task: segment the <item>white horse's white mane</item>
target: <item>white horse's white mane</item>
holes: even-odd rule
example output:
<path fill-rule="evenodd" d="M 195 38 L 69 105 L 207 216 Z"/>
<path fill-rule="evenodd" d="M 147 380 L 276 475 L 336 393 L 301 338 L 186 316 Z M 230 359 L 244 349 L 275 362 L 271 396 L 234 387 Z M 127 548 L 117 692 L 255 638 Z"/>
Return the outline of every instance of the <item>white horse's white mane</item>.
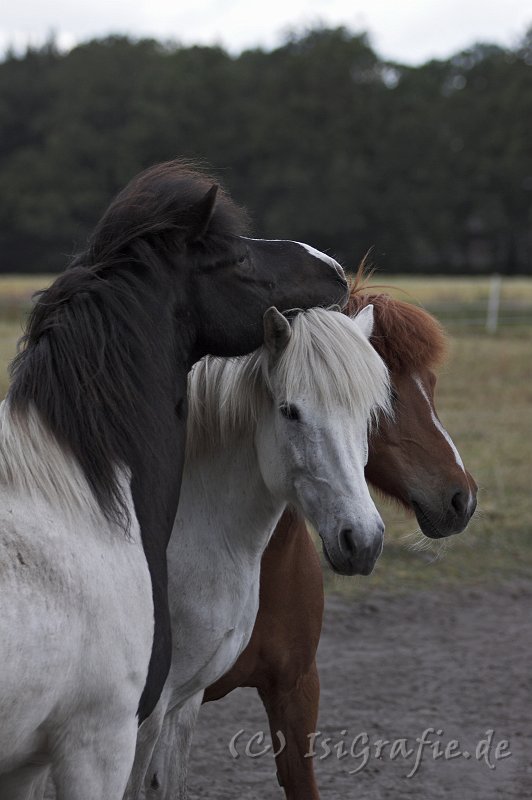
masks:
<path fill-rule="evenodd" d="M 190 373 L 188 387 L 189 413 L 187 429 L 187 451 L 189 456 L 198 454 L 216 443 L 222 443 L 237 432 L 253 430 L 264 403 L 274 399 L 279 403 L 293 403 L 302 395 L 312 395 L 326 411 L 333 411 L 339 406 L 348 410 L 356 418 L 370 424 L 376 421 L 379 413 L 390 414 L 388 372 L 384 363 L 352 319 L 342 313 L 323 309 L 312 309 L 297 314 L 291 323 L 292 333 L 286 348 L 271 371 L 269 367 L 269 353 L 264 346 L 247 356 L 231 359 L 208 356 L 196 364 Z"/>
<path fill-rule="evenodd" d="M 73 518 L 80 512 L 92 514 L 95 519 L 101 519 L 102 514 L 80 466 L 75 458 L 62 448 L 44 424 L 34 407 L 30 405 L 27 414 L 13 414 L 8 398 L 0 404 L 0 483 L 32 497 L 40 496 L 48 500 L 53 507 L 62 509 L 65 514 Z"/>
<path fill-rule="evenodd" d="M 276 364 L 270 369 L 268 352 L 264 346 L 248 356 L 232 359 L 206 357 L 194 367 L 189 377 L 189 416 L 187 428 L 187 453 L 196 455 L 240 432 L 252 432 L 266 402 L 293 403 L 302 395 L 312 395 L 327 412 L 343 406 L 363 423 L 377 420 L 378 412 L 390 414 L 388 373 L 384 363 L 353 321 L 341 313 L 319 309 L 297 313 L 292 323 L 292 333 L 287 346 Z M 23 419 L 12 416 L 8 399 L 0 404 L 0 483 L 32 495 L 39 494 L 71 515 L 88 507 L 97 518 L 100 514 L 94 496 L 77 461 L 61 447 L 31 407 Z"/>

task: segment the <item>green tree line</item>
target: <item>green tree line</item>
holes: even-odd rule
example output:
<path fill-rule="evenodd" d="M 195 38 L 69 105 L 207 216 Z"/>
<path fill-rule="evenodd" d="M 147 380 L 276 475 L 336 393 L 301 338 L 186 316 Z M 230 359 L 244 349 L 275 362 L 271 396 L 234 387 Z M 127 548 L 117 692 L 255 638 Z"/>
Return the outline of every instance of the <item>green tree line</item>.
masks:
<path fill-rule="evenodd" d="M 370 248 L 373 262 L 386 272 L 532 273 L 532 28 L 514 49 L 479 44 L 446 60 L 434 60 L 415 68 L 379 59 L 366 36 L 339 29 L 315 29 L 290 38 L 274 51 L 248 50 L 234 57 L 219 47 L 188 47 L 116 36 L 83 44 L 64 54 L 52 42 L 19 56 L 9 53 L 0 65 L 0 272 L 58 271 L 83 241 L 114 193 L 139 170 L 160 160 L 181 157 L 203 164 L 249 209 L 257 236 L 299 239 L 334 254 L 352 268 Z"/>

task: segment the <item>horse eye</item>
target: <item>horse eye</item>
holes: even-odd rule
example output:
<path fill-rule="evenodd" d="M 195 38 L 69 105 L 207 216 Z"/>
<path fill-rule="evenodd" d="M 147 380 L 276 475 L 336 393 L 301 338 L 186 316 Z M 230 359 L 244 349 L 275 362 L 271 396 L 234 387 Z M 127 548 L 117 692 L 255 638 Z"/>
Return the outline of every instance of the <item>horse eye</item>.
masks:
<path fill-rule="evenodd" d="M 280 412 L 286 419 L 294 421 L 300 421 L 301 417 L 298 409 L 295 405 L 288 403 L 283 403 L 279 408 Z"/>
<path fill-rule="evenodd" d="M 236 262 L 238 265 L 242 265 L 248 261 L 249 259 L 249 253 L 247 249 L 248 248 L 246 248 L 237 259 Z"/>

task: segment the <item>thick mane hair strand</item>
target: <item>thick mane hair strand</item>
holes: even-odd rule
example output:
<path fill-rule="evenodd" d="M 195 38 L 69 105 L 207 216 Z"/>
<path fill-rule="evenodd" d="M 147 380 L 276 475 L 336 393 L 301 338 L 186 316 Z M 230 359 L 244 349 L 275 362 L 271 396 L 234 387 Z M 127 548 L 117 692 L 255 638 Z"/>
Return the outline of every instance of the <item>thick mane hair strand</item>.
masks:
<path fill-rule="evenodd" d="M 145 240 L 152 246 L 155 242 L 159 249 L 165 245 L 171 245 L 185 234 L 193 219 L 190 215 L 195 206 L 218 181 L 183 161 L 168 161 L 150 168 L 136 176 L 115 198 L 97 225 L 89 241 L 86 251 L 75 259 L 74 263 L 98 265 L 102 268 L 108 265 L 136 240 Z M 215 212 L 209 224 L 208 237 L 202 244 L 206 247 L 216 245 L 219 239 L 246 233 L 250 224 L 245 210 L 238 206 L 223 189 L 219 187 Z"/>
<path fill-rule="evenodd" d="M 291 323 L 292 333 L 287 346 L 272 371 L 283 402 L 293 402 L 301 394 L 311 394 L 326 412 L 340 406 L 367 423 L 376 422 L 379 413 L 390 414 L 388 372 L 384 363 L 353 321 L 337 311 L 316 308 L 296 314 Z M 189 375 L 189 422 L 187 430 L 187 451 L 189 458 L 204 452 L 215 443 L 222 446 L 233 434 L 252 432 L 265 402 L 271 401 L 275 394 L 270 379 L 269 354 L 264 346 L 248 355 L 232 359 L 224 359 L 208 356 L 196 364 Z"/>
<path fill-rule="evenodd" d="M 144 319 L 145 312 L 138 298 L 143 286 L 134 270 L 109 282 L 90 269 L 79 267 L 69 270 L 40 296 L 30 316 L 22 350 L 16 357 L 11 367 L 13 382 L 8 395 L 9 408 L 24 431 L 25 417 L 36 410 L 42 423 L 56 438 L 60 446 L 76 458 L 103 513 L 116 522 L 129 522 L 115 468 L 127 468 L 135 442 L 149 447 L 149 433 L 143 424 L 149 407 L 143 386 L 137 377 L 145 369 L 155 382 L 163 380 L 162 369 L 150 364 L 146 351 L 152 349 L 152 343 L 144 341 L 143 332 L 149 327 Z"/>
<path fill-rule="evenodd" d="M 214 185 L 212 179 L 175 160 L 149 169 L 132 180 L 110 205 L 93 232 L 86 249 L 74 258 L 70 266 L 49 288 L 41 292 L 30 315 L 20 351 L 11 366 L 12 382 L 6 402 L 10 414 L 24 431 L 24 421 L 36 411 L 43 426 L 79 464 L 101 510 L 110 520 L 128 524 L 129 520 L 117 468 L 128 469 L 134 458 L 152 446 L 157 420 L 152 408 L 157 408 L 157 394 L 168 390 L 172 376 L 171 345 L 162 350 L 156 327 L 147 309 L 156 307 L 163 330 L 174 329 L 167 299 L 169 282 L 179 280 L 179 243 L 193 220 L 194 207 Z M 247 228 L 245 213 L 220 189 L 213 217 L 200 247 L 215 248 L 220 238 L 238 235 Z"/>

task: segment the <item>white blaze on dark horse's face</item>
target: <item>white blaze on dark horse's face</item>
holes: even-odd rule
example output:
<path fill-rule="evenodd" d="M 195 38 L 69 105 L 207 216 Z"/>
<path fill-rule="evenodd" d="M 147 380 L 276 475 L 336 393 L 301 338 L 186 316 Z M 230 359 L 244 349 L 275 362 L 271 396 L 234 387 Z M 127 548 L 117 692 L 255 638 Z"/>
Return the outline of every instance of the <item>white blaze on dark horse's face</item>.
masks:
<path fill-rule="evenodd" d="M 327 307 L 336 304 L 343 305 L 346 299 L 347 285 L 342 268 L 335 260 L 309 246 L 289 240 L 259 240 L 236 236 L 224 254 L 211 264 L 205 265 L 193 276 L 195 300 L 203 310 L 201 347 L 203 351 L 222 356 L 247 353 L 262 342 L 262 313 L 274 297 L 275 306 L 283 310 L 293 309 L 295 303 L 299 309 L 317 306 Z M 231 335 L 238 327 L 238 340 Z"/>
<path fill-rule="evenodd" d="M 347 297 L 347 285 L 344 273 L 339 263 L 329 256 L 308 245 L 296 241 L 257 239 L 241 236 L 228 237 L 213 257 L 198 242 L 192 241 L 187 244 L 187 252 L 195 258 L 197 268 L 191 274 L 193 304 L 202 309 L 201 337 L 197 344 L 203 352 L 221 356 L 244 354 L 259 346 L 262 341 L 262 316 L 267 307 L 273 305 L 282 310 L 321 306 L 344 305 Z"/>
<path fill-rule="evenodd" d="M 328 413 L 324 413 L 323 399 L 314 393 L 295 388 L 288 399 L 279 390 L 273 367 L 278 367 L 290 339 L 291 329 L 285 318 L 278 314 L 272 314 L 266 319 L 265 344 L 269 350 L 272 370 L 271 381 L 274 403 L 271 413 L 258 426 L 259 443 L 258 450 L 263 475 L 272 493 L 286 493 L 286 487 L 290 487 L 291 502 L 300 509 L 317 530 L 322 540 L 325 555 L 334 570 L 343 574 L 370 574 L 383 546 L 384 524 L 370 496 L 364 476 L 368 450 L 368 421 L 371 410 L 368 406 L 368 396 L 380 397 L 381 406 L 387 406 L 382 397 L 382 387 L 387 385 L 387 373 L 384 364 L 368 342 L 373 323 L 372 308 L 368 306 L 357 318 L 346 323 L 351 327 L 349 350 L 343 355 L 353 372 L 353 385 L 357 382 L 356 372 L 362 361 L 356 351 L 363 350 L 365 368 L 358 377 L 357 392 L 366 402 L 365 408 L 346 405 L 336 399 L 333 390 L 329 399 Z M 301 365 L 301 370 L 320 370 L 319 363 Z M 334 354 L 322 353 L 325 359 Z"/>

